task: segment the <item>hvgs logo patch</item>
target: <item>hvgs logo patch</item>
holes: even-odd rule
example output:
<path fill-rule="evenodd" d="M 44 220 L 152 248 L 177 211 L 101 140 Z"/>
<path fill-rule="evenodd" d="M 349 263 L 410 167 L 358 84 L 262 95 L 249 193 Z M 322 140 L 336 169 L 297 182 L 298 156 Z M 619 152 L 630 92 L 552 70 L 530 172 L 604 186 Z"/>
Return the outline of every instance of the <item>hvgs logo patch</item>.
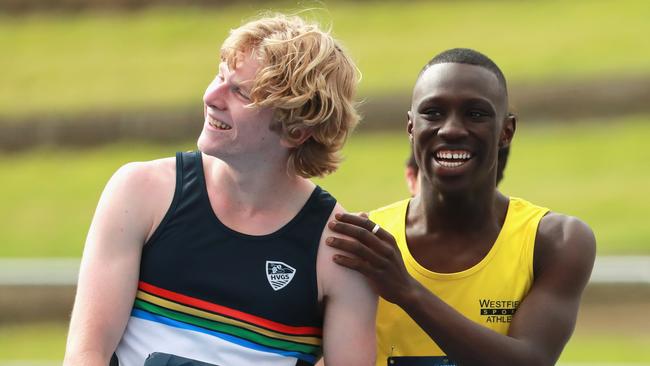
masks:
<path fill-rule="evenodd" d="M 283 288 L 289 284 L 293 278 L 296 272 L 296 269 L 290 266 L 285 263 L 276 261 L 266 261 L 266 273 L 268 281 L 273 289 L 273 290 L 277 291 Z"/>

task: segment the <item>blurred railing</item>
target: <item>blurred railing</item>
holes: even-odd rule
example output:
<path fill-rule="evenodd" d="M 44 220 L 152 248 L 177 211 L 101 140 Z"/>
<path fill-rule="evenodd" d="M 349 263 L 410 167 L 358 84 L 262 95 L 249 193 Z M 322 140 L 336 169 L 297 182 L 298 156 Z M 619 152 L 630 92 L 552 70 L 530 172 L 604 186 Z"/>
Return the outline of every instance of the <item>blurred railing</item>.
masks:
<path fill-rule="evenodd" d="M 69 317 L 75 293 L 80 260 L 76 258 L 64 258 L 8 259 L 0 259 L 0 319 L 0 323 L 53 320 L 65 320 Z M 650 256 L 605 256 L 597 258 L 591 278 L 584 295 L 584 302 L 606 303 L 614 299 L 618 302 L 639 302 L 650 303 Z"/>
<path fill-rule="evenodd" d="M 79 258 L 33 258 L 26 259 L 0 258 L 0 286 L 76 286 L 80 262 Z M 650 285 L 650 256 L 598 256 L 590 280 L 590 284 L 627 284 Z"/>

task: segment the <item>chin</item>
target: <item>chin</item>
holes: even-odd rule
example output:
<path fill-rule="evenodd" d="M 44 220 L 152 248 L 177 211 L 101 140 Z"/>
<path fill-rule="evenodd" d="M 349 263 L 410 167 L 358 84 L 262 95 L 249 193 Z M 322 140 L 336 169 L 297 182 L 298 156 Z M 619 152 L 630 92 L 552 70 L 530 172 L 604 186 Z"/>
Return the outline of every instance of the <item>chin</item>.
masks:
<path fill-rule="evenodd" d="M 447 177 L 441 180 L 439 176 L 436 180 L 435 186 L 436 186 L 438 191 L 444 195 L 454 196 L 459 195 L 466 195 L 471 188 L 471 184 L 468 184 L 467 180 L 462 177 L 456 177 L 456 179 Z"/>
<path fill-rule="evenodd" d="M 203 134 L 201 134 L 198 139 L 196 145 L 198 150 L 202 152 L 205 152 L 206 148 Z"/>
<path fill-rule="evenodd" d="M 212 141 L 202 134 L 201 135 L 197 141 L 197 146 L 198 150 L 207 155 L 211 155 L 214 156 L 217 150 L 217 148 L 215 145 L 214 141 Z"/>

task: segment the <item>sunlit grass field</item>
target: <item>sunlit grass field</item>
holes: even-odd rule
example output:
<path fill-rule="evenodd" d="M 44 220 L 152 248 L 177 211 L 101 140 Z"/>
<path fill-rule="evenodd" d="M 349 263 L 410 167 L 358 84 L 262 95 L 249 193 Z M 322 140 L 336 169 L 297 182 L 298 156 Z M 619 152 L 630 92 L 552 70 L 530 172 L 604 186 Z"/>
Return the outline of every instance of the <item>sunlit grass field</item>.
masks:
<path fill-rule="evenodd" d="M 650 205 L 647 189 L 650 185 L 650 172 L 647 168 L 650 155 L 647 139 L 650 134 L 650 126 L 647 115 L 619 120 L 587 121 L 568 124 L 519 124 L 502 188 L 506 194 L 522 197 L 557 211 L 577 216 L 589 223 L 596 233 L 599 254 L 650 254 L 650 227 L 647 223 L 647 211 Z M 81 255 L 85 235 L 103 186 L 117 168 L 129 161 L 146 160 L 173 155 L 174 151 L 194 149 L 194 141 L 176 145 L 157 145 L 127 142 L 86 150 L 43 148 L 23 153 L 0 156 L 0 188 L 3 194 L 0 218 L 0 257 L 76 257 Z M 338 172 L 318 182 L 337 197 L 349 211 L 364 211 L 384 205 L 408 196 L 403 177 L 404 161 L 408 153 L 408 140 L 404 134 L 354 134 L 344 152 L 346 159 Z"/>
<path fill-rule="evenodd" d="M 363 95 L 409 91 L 421 66 L 438 51 L 454 47 L 473 47 L 491 56 L 502 68 L 511 81 L 519 82 L 611 77 L 650 73 L 650 36 L 650 8 L 645 0 L 597 1 L 557 1 L 524 2 L 511 1 L 413 2 L 285 2 L 278 5 L 241 5 L 218 8 L 158 8 L 132 12 L 113 12 L 0 16 L 0 118 L 28 116 L 40 118 L 100 110 L 121 111 L 192 105 L 199 102 L 203 90 L 215 73 L 219 47 L 229 30 L 266 9 L 293 11 L 309 8 L 320 8 L 304 15 L 333 26 L 333 33 L 340 38 L 356 60 L 364 76 L 360 86 Z"/>

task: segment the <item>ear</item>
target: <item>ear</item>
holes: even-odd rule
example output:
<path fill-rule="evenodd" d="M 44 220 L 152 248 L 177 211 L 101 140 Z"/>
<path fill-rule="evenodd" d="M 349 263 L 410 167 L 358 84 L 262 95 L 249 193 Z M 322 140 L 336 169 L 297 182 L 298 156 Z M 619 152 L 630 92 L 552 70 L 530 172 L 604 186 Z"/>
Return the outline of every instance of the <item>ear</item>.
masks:
<path fill-rule="evenodd" d="M 413 141 L 413 137 L 412 133 L 413 127 L 412 114 L 410 110 L 408 111 L 407 112 L 407 131 L 411 144 Z"/>
<path fill-rule="evenodd" d="M 509 146 L 514 136 L 516 128 L 517 120 L 517 116 L 513 113 L 508 112 L 504 119 L 499 141 L 499 146 L 500 148 Z"/>
<path fill-rule="evenodd" d="M 303 144 L 307 139 L 311 137 L 312 134 L 310 129 L 304 128 L 296 128 L 289 134 L 290 140 L 284 137 L 281 140 L 282 146 L 289 148 L 295 148 Z"/>
<path fill-rule="evenodd" d="M 412 196 L 416 195 L 418 191 L 418 175 L 419 171 L 418 171 L 412 167 L 408 166 L 405 169 L 405 181 L 406 179 L 408 189 L 411 195 Z"/>

